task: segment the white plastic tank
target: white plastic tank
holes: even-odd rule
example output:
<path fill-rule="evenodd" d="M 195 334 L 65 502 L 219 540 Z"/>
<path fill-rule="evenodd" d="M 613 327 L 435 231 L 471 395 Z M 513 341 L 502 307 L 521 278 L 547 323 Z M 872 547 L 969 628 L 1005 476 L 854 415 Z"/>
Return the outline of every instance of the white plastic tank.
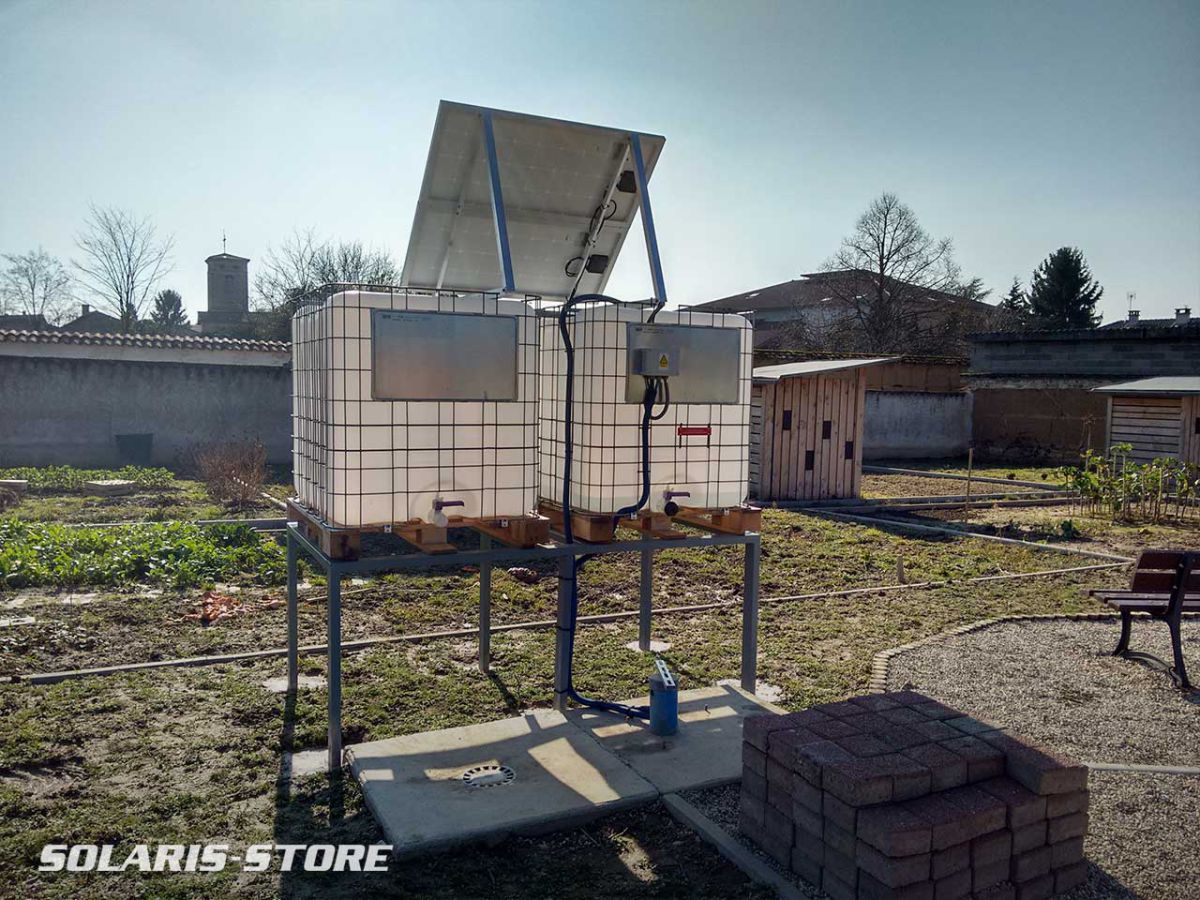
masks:
<path fill-rule="evenodd" d="M 418 520 L 441 524 L 446 516 L 507 519 L 531 513 L 537 502 L 537 319 L 525 301 L 487 294 L 376 287 L 342 290 L 301 306 L 293 318 L 293 445 L 294 483 L 299 501 L 333 526 L 360 527 Z"/>
<path fill-rule="evenodd" d="M 744 316 L 693 311 L 660 311 L 651 325 L 647 321 L 652 307 L 632 304 L 588 304 L 572 309 L 568 327 L 575 350 L 572 506 L 578 512 L 611 513 L 637 502 L 642 490 L 641 443 L 642 399 L 646 381 L 637 371 L 644 347 L 674 373 L 668 376 L 670 403 L 663 418 L 651 424 L 651 488 L 648 509 L 660 512 L 669 498 L 685 507 L 724 508 L 744 503 L 748 490 L 752 327 Z M 541 327 L 539 421 L 540 498 L 560 504 L 565 460 L 564 415 L 566 357 L 556 315 L 543 316 Z"/>

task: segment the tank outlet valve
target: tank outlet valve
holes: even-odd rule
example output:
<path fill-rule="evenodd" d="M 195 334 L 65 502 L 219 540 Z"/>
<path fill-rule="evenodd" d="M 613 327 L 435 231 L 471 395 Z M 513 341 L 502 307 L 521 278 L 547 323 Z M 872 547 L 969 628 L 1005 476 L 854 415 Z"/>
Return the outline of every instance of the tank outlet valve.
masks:
<path fill-rule="evenodd" d="M 674 498 L 679 497 L 690 497 L 690 492 L 684 491 L 674 491 L 669 489 L 663 492 L 664 502 L 663 512 L 667 515 L 672 517 L 678 514 L 680 510 L 679 504 L 675 502 Z"/>

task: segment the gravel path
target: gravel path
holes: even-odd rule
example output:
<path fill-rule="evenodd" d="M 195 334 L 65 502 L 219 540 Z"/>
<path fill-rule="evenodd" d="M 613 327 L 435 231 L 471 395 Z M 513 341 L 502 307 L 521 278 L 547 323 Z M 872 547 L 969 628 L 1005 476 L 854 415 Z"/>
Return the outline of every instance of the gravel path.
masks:
<path fill-rule="evenodd" d="M 1108 656 L 1118 634 L 1116 622 L 1058 622 L 1006 623 L 940 641 L 891 658 L 888 687 L 895 689 L 908 684 L 953 706 L 1086 761 L 1134 764 L 1200 766 L 1200 691 L 1187 696 L 1173 687 L 1167 677 L 1140 664 Z M 1071 898 L 1145 897 L 1178 900 L 1200 896 L 1200 856 L 1191 847 L 1191 837 L 1200 818 L 1200 777 L 1093 770 L 1090 774 L 1091 806 L 1086 851 L 1091 864 L 1090 879 Z M 1171 655 L 1166 629 L 1160 623 L 1138 623 L 1134 628 L 1132 647 L 1164 657 Z M 1200 673 L 1200 619 L 1184 622 L 1185 658 L 1194 677 Z"/>
<path fill-rule="evenodd" d="M 889 687 L 898 688 L 908 684 L 950 705 L 1087 761 L 1200 767 L 1200 692 L 1187 696 L 1175 689 L 1167 676 L 1141 664 L 1109 655 L 1120 630 L 1114 622 L 1036 622 L 1003 624 L 928 645 L 892 658 L 889 667 Z M 1131 647 L 1169 658 L 1171 651 L 1166 627 L 1158 622 L 1135 623 Z M 1185 659 L 1195 677 L 1200 677 L 1200 620 L 1192 618 L 1184 622 Z"/>

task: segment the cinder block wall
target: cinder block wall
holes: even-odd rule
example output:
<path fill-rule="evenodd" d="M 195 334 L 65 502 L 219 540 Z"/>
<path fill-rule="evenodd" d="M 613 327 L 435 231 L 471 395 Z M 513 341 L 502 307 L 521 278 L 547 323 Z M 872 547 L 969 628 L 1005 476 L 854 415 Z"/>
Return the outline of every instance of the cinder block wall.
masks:
<path fill-rule="evenodd" d="M 1040 462 L 1052 464 L 1078 464 L 1082 452 L 1087 448 L 1103 451 L 1106 439 L 1106 397 L 1086 389 L 1048 388 L 1032 389 L 978 389 L 974 391 L 972 423 L 976 454 L 979 459 L 1018 462 Z"/>
<path fill-rule="evenodd" d="M 977 335 L 972 338 L 969 372 L 973 375 L 1029 377 L 1048 376 L 1102 377 L 1117 381 L 1159 375 L 1193 375 L 1200 370 L 1200 322 L 1197 326 L 1179 329 L 1177 334 L 1161 329 L 1125 329 L 1036 333 L 1012 335 L 1000 334 Z"/>
<path fill-rule="evenodd" d="M 966 455 L 972 432 L 972 395 L 961 392 L 945 393 L 882 391 L 867 390 L 866 395 L 863 446 L 864 460 L 955 457 Z"/>
<path fill-rule="evenodd" d="M 152 434 L 152 464 L 171 466 L 194 444 L 225 439 L 257 439 L 265 445 L 270 463 L 290 464 L 291 442 L 291 396 L 290 367 L 237 366 L 26 357 L 0 357 L 0 466 L 69 464 L 83 466 L 123 465 L 115 437 L 120 434 Z"/>

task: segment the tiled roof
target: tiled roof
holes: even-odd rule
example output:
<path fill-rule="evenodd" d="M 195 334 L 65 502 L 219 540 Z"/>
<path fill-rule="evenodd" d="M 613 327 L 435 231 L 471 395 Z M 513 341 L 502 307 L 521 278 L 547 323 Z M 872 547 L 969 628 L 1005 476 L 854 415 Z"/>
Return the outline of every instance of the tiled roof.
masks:
<path fill-rule="evenodd" d="M 0 342 L 46 344 L 193 350 L 214 350 L 276 352 L 285 353 L 290 352 L 290 342 L 226 338 L 197 335 L 135 334 L 15 330 L 0 329 Z"/>

